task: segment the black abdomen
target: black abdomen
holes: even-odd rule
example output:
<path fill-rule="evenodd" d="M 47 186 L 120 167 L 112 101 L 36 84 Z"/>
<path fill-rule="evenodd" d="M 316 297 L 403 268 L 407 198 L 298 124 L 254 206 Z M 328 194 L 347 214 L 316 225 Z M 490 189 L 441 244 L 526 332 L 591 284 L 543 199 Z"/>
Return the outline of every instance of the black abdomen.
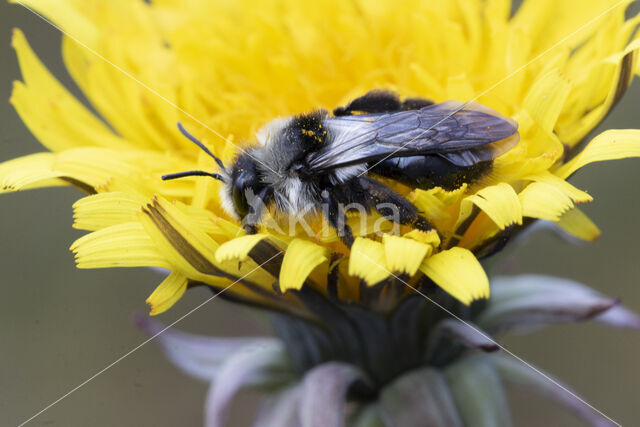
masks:
<path fill-rule="evenodd" d="M 406 185 L 423 189 L 428 189 L 439 186 L 449 191 L 459 188 L 462 184 L 471 182 L 485 175 L 491 169 L 492 161 L 479 162 L 472 166 L 463 167 L 457 166 L 446 160 L 436 155 L 400 157 L 386 159 L 371 168 L 370 172 L 387 178 L 393 179 Z"/>

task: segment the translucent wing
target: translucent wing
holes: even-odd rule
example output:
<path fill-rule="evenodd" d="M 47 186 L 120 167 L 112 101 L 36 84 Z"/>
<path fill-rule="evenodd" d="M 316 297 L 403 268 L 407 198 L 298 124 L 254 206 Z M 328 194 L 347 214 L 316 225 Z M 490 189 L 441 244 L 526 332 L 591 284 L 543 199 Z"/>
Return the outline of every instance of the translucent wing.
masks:
<path fill-rule="evenodd" d="M 370 163 L 389 158 L 422 155 L 438 155 L 459 166 L 470 166 L 483 161 L 494 159 L 514 146 L 518 142 L 517 123 L 482 105 L 475 103 L 462 103 L 455 101 L 448 101 L 443 103 L 431 105 L 418 110 L 379 114 L 360 115 L 329 118 L 327 123 L 333 135 L 325 147 L 309 155 L 306 162 L 313 171 L 322 171 L 360 163 Z"/>

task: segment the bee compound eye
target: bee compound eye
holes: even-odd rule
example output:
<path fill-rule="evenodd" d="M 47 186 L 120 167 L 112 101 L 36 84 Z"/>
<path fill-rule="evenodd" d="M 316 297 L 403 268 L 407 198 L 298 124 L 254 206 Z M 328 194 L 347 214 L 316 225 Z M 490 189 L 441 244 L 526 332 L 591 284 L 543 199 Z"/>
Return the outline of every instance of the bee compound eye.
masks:
<path fill-rule="evenodd" d="M 239 216 L 243 219 L 249 212 L 249 205 L 245 193 L 243 186 L 235 185 L 233 187 L 233 199 L 235 208 Z"/>

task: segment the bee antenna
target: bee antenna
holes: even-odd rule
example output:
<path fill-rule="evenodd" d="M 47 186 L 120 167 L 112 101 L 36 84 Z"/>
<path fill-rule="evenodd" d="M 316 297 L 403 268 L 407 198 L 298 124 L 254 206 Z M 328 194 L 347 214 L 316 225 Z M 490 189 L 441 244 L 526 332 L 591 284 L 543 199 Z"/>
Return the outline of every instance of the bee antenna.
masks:
<path fill-rule="evenodd" d="M 224 171 L 225 167 L 222 161 L 216 156 L 200 141 L 188 132 L 185 129 L 179 121 L 177 124 L 178 128 L 183 135 L 199 147 L 206 153 L 215 160 L 218 165 L 219 165 Z"/>
<path fill-rule="evenodd" d="M 217 173 L 210 173 L 205 171 L 197 170 L 193 170 L 191 171 L 187 171 L 164 175 L 162 177 L 163 180 L 171 180 L 189 176 L 208 176 L 213 178 L 222 182 L 226 182 L 225 178 L 221 175 Z"/>

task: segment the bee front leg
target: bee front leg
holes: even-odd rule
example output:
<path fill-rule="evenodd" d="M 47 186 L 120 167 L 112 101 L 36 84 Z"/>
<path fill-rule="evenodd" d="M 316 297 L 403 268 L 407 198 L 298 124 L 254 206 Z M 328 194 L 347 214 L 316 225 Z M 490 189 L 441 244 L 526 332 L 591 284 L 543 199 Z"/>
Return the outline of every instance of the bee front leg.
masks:
<path fill-rule="evenodd" d="M 257 234 L 258 230 L 258 226 L 257 228 L 262 211 L 251 206 L 249 212 L 241 221 L 245 234 L 250 235 Z"/>
<path fill-rule="evenodd" d="M 258 230 L 257 224 L 259 224 L 262 214 L 266 209 L 266 205 L 269 201 L 269 192 L 267 188 L 265 188 L 257 194 L 250 192 L 246 194 L 249 210 L 247 214 L 243 217 L 241 222 L 246 235 L 257 234 Z"/>
<path fill-rule="evenodd" d="M 335 229 L 338 235 L 349 249 L 353 245 L 354 239 L 352 229 L 347 223 L 347 217 L 339 202 L 326 190 L 324 190 L 321 195 L 323 204 L 327 207 L 323 211 L 330 226 Z"/>
<path fill-rule="evenodd" d="M 244 227 L 243 226 L 246 235 L 250 235 L 257 234 L 258 230 L 257 225 L 253 224 L 245 224 Z"/>
<path fill-rule="evenodd" d="M 367 177 L 361 177 L 360 184 L 370 195 L 375 203 L 374 208 L 383 216 L 391 221 L 404 225 L 410 225 L 422 231 L 428 231 L 433 228 L 424 217 L 420 216 L 417 208 L 409 201 L 377 180 Z"/>

